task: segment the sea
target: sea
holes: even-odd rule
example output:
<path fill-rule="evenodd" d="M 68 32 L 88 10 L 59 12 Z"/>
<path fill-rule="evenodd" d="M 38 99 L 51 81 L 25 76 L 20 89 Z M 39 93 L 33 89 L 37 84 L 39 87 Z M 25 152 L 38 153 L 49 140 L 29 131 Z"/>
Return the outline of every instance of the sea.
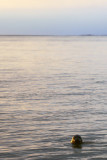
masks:
<path fill-rule="evenodd" d="M 0 160 L 76 160 L 107 160 L 107 36 L 0 36 Z M 79 134 L 82 138 L 84 143 L 79 147 L 74 147 L 71 143 L 72 136 L 77 134 Z"/>

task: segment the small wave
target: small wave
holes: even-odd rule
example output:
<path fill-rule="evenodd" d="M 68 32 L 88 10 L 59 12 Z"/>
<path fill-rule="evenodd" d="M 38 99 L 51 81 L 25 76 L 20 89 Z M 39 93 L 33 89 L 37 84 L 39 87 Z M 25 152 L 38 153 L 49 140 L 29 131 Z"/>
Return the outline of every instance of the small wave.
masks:
<path fill-rule="evenodd" d="M 96 81 L 97 84 L 103 84 L 107 83 L 107 81 Z"/>
<path fill-rule="evenodd" d="M 75 93 L 71 92 L 73 93 L 60 93 L 56 95 L 70 96 L 70 95 L 73 96 L 79 96 L 90 95 L 92 93 L 88 92 L 76 92 L 78 93 L 74 92 Z"/>

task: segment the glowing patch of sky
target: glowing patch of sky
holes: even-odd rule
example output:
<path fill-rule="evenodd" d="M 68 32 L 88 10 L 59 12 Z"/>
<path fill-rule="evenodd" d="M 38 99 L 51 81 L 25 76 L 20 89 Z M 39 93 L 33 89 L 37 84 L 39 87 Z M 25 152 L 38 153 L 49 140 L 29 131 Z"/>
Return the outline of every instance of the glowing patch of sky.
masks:
<path fill-rule="evenodd" d="M 9 8 L 7 9 L 11 8 L 10 9 L 14 8 L 12 9 L 21 8 L 33 8 L 37 9 L 42 8 L 59 8 L 74 7 L 82 7 L 103 6 L 107 5 L 107 1 L 105 0 L 57 0 L 59 1 L 55 0 L 0 0 L 0 7 L 1 9 L 5 9 Z"/>

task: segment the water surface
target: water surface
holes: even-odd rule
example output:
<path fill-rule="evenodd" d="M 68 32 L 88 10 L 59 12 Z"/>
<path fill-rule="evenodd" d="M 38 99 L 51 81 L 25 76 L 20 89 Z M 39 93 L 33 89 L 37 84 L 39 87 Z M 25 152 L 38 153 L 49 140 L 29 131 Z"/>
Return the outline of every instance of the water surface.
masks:
<path fill-rule="evenodd" d="M 27 36 L 1 36 L 0 39 L 0 159 L 6 160 L 10 159 L 19 160 L 23 159 L 34 160 L 63 160 L 80 159 L 84 160 L 99 159 L 107 159 L 107 82 L 107 37 L 73 37 L 67 36 L 63 37 Z M 93 142 L 82 145 L 82 148 L 73 148 L 70 143 L 71 137 L 76 134 L 80 134 L 82 136 L 84 141 Z"/>

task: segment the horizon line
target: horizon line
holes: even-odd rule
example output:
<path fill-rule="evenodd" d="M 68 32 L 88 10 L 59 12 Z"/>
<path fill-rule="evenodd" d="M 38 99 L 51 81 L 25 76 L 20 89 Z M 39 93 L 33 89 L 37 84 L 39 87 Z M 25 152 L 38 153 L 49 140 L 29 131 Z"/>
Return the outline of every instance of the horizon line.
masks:
<path fill-rule="evenodd" d="M 68 34 L 62 35 L 54 34 L 46 35 L 48 34 L 44 35 L 46 34 L 41 35 L 43 34 L 38 35 L 34 34 L 36 35 L 32 34 L 2 34 L 4 35 L 0 34 L 0 36 L 91 36 L 89 37 L 94 36 L 107 36 L 107 34 L 103 34 L 99 35 L 95 34 L 82 34 L 74 35 Z"/>

